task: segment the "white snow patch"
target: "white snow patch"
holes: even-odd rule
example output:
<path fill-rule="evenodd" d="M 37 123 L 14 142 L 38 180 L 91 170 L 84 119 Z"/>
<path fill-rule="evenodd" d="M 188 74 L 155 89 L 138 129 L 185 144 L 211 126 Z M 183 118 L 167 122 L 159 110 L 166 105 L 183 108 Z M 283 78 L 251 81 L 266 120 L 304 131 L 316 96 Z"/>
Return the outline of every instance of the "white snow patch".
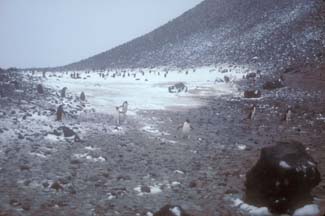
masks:
<path fill-rule="evenodd" d="M 241 200 L 237 198 L 233 200 L 233 203 L 235 207 L 239 207 L 241 210 L 246 212 L 250 214 L 248 215 L 255 216 L 270 216 L 272 215 L 269 211 L 267 207 L 256 207 L 245 203 Z"/>
<path fill-rule="evenodd" d="M 245 145 L 237 145 L 238 149 L 241 150 L 246 150 L 247 146 Z"/>
<path fill-rule="evenodd" d="M 74 154 L 73 156 L 77 158 L 78 159 L 84 159 L 94 162 L 104 162 L 107 160 L 101 156 L 97 157 L 93 157 L 89 155 L 86 153 L 83 154 Z"/>
<path fill-rule="evenodd" d="M 308 164 L 311 166 L 316 166 L 316 164 L 310 161 L 308 161 Z"/>
<path fill-rule="evenodd" d="M 220 64 L 220 65 L 198 68 L 195 70 L 190 70 L 168 69 L 168 75 L 164 76 L 167 70 L 166 68 L 140 69 L 133 70 L 129 69 L 117 71 L 105 71 L 104 74 L 110 74 L 103 79 L 94 71 L 87 75 L 84 71 L 79 71 L 81 79 L 71 79 L 70 72 L 66 74 L 62 74 L 62 77 L 48 77 L 44 81 L 44 86 L 60 90 L 64 87 L 68 87 L 68 93 L 72 95 L 79 95 L 83 90 L 87 98 L 87 102 L 93 106 L 99 112 L 112 114 L 116 106 L 120 105 L 125 101 L 129 101 L 129 108 L 128 115 L 134 115 L 137 110 L 156 109 L 168 109 L 171 107 L 195 107 L 203 105 L 205 102 L 199 97 L 206 96 L 219 96 L 231 94 L 239 94 L 233 83 L 241 79 L 246 72 L 250 70 L 249 66 L 239 65 L 236 69 L 232 68 L 227 64 Z M 182 82 L 186 84 L 189 90 L 188 92 L 172 94 L 168 92 L 168 87 L 178 82 Z M 223 80 L 225 76 L 230 77 L 230 83 L 220 82 L 216 83 L 215 80 Z M 41 72 L 35 75 L 41 77 Z M 116 74 L 115 78 L 112 77 L 113 73 Z M 226 72 L 222 70 L 229 68 Z"/>
<path fill-rule="evenodd" d="M 33 156 L 39 157 L 44 159 L 48 157 L 47 156 L 41 153 L 32 152 L 28 153 Z"/>
<path fill-rule="evenodd" d="M 89 151 L 96 151 L 101 149 L 90 146 L 86 146 L 85 149 Z"/>
<path fill-rule="evenodd" d="M 174 172 L 178 174 L 184 175 L 184 172 L 179 170 L 175 170 Z"/>
<path fill-rule="evenodd" d="M 171 183 L 171 187 L 172 185 L 173 187 L 181 185 L 181 183 L 176 181 L 175 181 Z"/>
<path fill-rule="evenodd" d="M 289 169 L 292 167 L 285 161 L 280 161 L 279 165 L 281 165 L 279 166 L 285 169 Z"/>
<path fill-rule="evenodd" d="M 294 216 L 318 216 L 320 214 L 320 210 L 318 206 L 315 204 L 309 204 L 311 205 L 307 205 L 301 208 L 296 210 L 293 215 Z"/>
<path fill-rule="evenodd" d="M 180 211 L 179 207 L 176 207 L 168 209 L 176 216 L 181 216 L 181 209 Z"/>

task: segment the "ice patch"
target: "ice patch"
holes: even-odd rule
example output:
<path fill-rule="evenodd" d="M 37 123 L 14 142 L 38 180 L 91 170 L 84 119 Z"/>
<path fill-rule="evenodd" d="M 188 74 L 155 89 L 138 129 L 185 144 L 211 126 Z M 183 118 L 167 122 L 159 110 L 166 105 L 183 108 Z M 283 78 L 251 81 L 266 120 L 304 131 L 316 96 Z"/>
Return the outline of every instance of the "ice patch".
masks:
<path fill-rule="evenodd" d="M 318 216 L 320 214 L 320 210 L 318 206 L 314 204 L 309 204 L 311 205 L 307 205 L 302 208 L 298 209 L 294 212 L 293 216 Z"/>

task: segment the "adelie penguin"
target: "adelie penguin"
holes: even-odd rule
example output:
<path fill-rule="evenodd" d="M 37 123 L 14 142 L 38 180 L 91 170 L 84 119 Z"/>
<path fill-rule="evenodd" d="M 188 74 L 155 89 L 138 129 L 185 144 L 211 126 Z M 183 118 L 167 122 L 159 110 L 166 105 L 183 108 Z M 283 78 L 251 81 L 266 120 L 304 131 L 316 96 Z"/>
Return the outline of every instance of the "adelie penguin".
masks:
<path fill-rule="evenodd" d="M 61 91 L 61 96 L 62 98 L 66 97 L 66 93 L 67 87 L 64 87 Z"/>
<path fill-rule="evenodd" d="M 189 120 L 187 119 L 183 124 L 178 126 L 177 130 L 182 129 L 182 138 L 185 139 L 189 138 L 189 137 L 191 130 L 193 130 L 194 129 L 191 124 Z"/>
<path fill-rule="evenodd" d="M 252 106 L 249 113 L 247 117 L 248 120 L 254 120 L 256 113 L 256 105 L 252 105 Z"/>
<path fill-rule="evenodd" d="M 83 92 L 81 92 L 80 96 L 80 100 L 83 101 L 87 100 L 86 99 L 85 93 Z"/>
<path fill-rule="evenodd" d="M 292 111 L 291 106 L 288 106 L 288 107 L 282 120 L 286 122 L 287 123 L 289 123 L 291 121 L 292 117 Z"/>
<path fill-rule="evenodd" d="M 56 117 L 56 121 L 62 121 L 64 116 L 64 114 L 63 105 L 61 105 L 57 108 Z"/>

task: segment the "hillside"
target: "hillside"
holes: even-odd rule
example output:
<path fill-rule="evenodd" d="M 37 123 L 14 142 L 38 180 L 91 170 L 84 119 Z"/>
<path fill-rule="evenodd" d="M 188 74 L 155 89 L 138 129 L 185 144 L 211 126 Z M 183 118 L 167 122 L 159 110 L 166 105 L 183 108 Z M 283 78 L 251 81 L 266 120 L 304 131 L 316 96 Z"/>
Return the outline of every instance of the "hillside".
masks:
<path fill-rule="evenodd" d="M 177 18 L 150 33 L 117 47 L 84 60 L 61 67 L 56 69 L 87 69 L 110 68 L 148 67 L 163 66 L 192 67 L 196 66 L 209 65 L 221 62 L 250 63 L 257 63 L 280 67 L 294 64 L 298 62 L 312 63 L 323 59 L 325 43 L 324 12 L 324 1 L 318 0 L 289 0 L 285 1 L 277 0 L 249 0 L 245 1 L 237 0 L 206 0 Z"/>

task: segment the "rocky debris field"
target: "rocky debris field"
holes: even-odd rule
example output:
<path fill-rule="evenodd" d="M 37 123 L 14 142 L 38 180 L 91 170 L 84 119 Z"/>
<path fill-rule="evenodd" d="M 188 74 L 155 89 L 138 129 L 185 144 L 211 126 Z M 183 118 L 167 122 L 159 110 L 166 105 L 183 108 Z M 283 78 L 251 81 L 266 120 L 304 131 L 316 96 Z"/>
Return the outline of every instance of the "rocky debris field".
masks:
<path fill-rule="evenodd" d="M 246 98 L 239 96 L 206 97 L 206 105 L 199 108 L 162 110 L 140 110 L 133 116 L 128 116 L 120 127 L 115 127 L 112 115 L 97 113 L 89 103 L 79 100 L 78 96 L 67 93 L 63 99 L 61 93 L 51 89 L 44 88 L 44 93 L 38 93 L 37 86 L 41 81 L 32 76 L 6 75 L 1 81 L 0 118 L 0 215 L 43 215 L 98 215 L 147 216 L 152 215 L 168 204 L 178 206 L 170 207 L 174 212 L 185 211 L 194 216 L 250 215 L 254 209 L 238 201 L 243 199 L 246 174 L 255 164 L 259 157 L 261 148 L 272 145 L 279 141 L 296 140 L 304 144 L 308 153 L 314 158 L 323 179 L 325 174 L 325 148 L 324 144 L 325 130 L 325 110 L 320 91 L 305 91 L 287 87 L 277 88 L 270 90 L 258 88 L 261 93 L 259 98 Z M 175 129 L 188 118 L 194 128 L 188 139 L 182 139 L 180 132 Z M 312 193 L 315 203 L 321 203 L 325 198 L 325 182 L 322 180 Z M 56 120 L 56 109 L 64 102 L 65 115 L 62 122 Z M 288 122 L 282 120 L 289 104 L 292 109 L 292 119 Z M 253 104 L 256 106 L 255 119 L 246 119 Z M 15 86 L 11 81 L 15 81 L 21 86 Z M 9 84 L 11 90 L 7 92 Z M 248 85 L 247 89 L 254 88 Z"/>

